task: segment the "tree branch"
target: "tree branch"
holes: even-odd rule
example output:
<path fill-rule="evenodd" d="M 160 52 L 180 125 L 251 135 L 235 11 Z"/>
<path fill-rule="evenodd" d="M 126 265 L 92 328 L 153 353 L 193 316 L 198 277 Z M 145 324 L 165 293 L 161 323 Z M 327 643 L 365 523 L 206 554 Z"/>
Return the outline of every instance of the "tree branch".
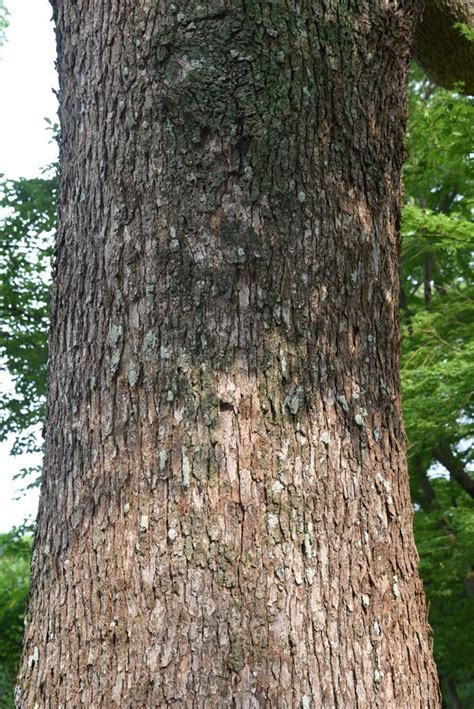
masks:
<path fill-rule="evenodd" d="M 439 444 L 435 452 L 436 458 L 448 471 L 452 480 L 456 482 L 474 499 L 474 479 L 466 472 L 462 460 L 454 454 L 449 444 L 442 439 Z"/>
<path fill-rule="evenodd" d="M 468 37 L 462 34 L 456 24 L 461 23 L 474 28 L 474 3 L 470 0 L 427 0 L 423 17 L 416 31 L 414 55 L 416 59 L 433 81 L 442 86 L 452 89 L 457 82 L 464 82 L 464 94 L 474 94 L 474 42 Z"/>

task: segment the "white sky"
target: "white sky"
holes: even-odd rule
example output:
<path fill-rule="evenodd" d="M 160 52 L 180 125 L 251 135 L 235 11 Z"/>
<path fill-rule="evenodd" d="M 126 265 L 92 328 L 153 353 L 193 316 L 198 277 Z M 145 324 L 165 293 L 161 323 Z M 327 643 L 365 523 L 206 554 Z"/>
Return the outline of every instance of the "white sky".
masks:
<path fill-rule="evenodd" d="M 45 128 L 45 116 L 56 122 L 57 102 L 52 89 L 58 87 L 54 68 L 55 42 L 51 14 L 51 7 L 48 0 L 7 0 L 6 4 L 10 12 L 10 25 L 7 31 L 7 42 L 0 50 L 0 97 L 2 108 L 0 112 L 0 172 L 11 178 L 38 176 L 44 166 L 56 160 L 57 150 Z M 36 515 L 38 491 L 30 492 L 18 502 L 14 500 L 23 481 L 12 481 L 13 475 L 26 465 L 38 464 L 38 456 L 20 456 L 13 458 L 9 456 L 10 444 L 0 444 L 0 532 L 8 531 L 13 525 L 21 524 L 27 515 Z M 1 377 L 0 384 L 2 390 L 9 386 L 7 377 Z"/>

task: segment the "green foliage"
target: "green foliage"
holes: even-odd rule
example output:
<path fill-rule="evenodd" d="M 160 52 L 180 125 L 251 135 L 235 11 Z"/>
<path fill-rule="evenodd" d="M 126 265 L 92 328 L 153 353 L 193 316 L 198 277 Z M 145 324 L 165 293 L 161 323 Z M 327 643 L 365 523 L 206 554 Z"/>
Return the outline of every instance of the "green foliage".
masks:
<path fill-rule="evenodd" d="M 415 75 L 411 85 L 411 111 L 407 142 L 408 158 L 405 169 L 405 185 L 407 196 L 403 227 L 402 278 L 403 299 L 402 322 L 404 340 L 402 366 L 405 417 L 410 457 L 423 457 L 427 466 L 436 460 L 435 450 L 441 436 L 454 446 L 473 433 L 473 411 L 472 382 L 474 378 L 473 340 L 474 324 L 474 285 L 472 271 L 472 255 L 474 243 L 474 225 L 471 216 L 474 205 L 474 162 L 472 158 L 472 126 L 474 119 L 474 99 L 432 87 Z"/>
<path fill-rule="evenodd" d="M 0 47 L 5 43 L 6 37 L 5 31 L 8 26 L 8 19 L 9 13 L 7 8 L 2 0 L 0 0 Z"/>
<path fill-rule="evenodd" d="M 55 210 L 56 176 L 52 175 L 44 178 L 12 180 L 1 179 L 0 184 L 0 207 L 2 216 L 0 222 L 0 310 L 2 326 L 0 332 L 0 359 L 14 382 L 14 392 L 2 394 L 0 398 L 0 440 L 4 440 L 11 433 L 15 434 L 14 453 L 34 450 L 37 445 L 33 430 L 43 419 L 46 381 L 47 341 L 52 233 L 55 222 Z"/>
<path fill-rule="evenodd" d="M 454 25 L 461 35 L 462 36 L 469 40 L 474 42 L 474 28 L 467 24 L 463 23 L 457 23 Z"/>
<path fill-rule="evenodd" d="M 408 157 L 405 168 L 406 205 L 402 230 L 402 331 L 403 335 L 402 384 L 412 490 L 418 504 L 414 519 L 415 535 L 421 561 L 420 569 L 430 605 L 430 620 L 434 633 L 435 657 L 444 689 L 448 682 L 455 688 L 462 706 L 472 706 L 474 679 L 474 591 L 473 564 L 474 502 L 454 479 L 439 478 L 440 443 L 446 443 L 469 475 L 469 442 L 474 434 L 474 286 L 472 269 L 474 240 L 473 207 L 474 164 L 472 152 L 473 99 L 433 87 L 415 68 L 410 86 L 410 116 L 407 139 Z M 446 705 L 451 706 L 447 691 Z"/>
<path fill-rule="evenodd" d="M 405 187 L 410 203 L 444 214 L 460 214 L 468 218 L 473 205 L 473 197 L 472 190 L 474 177 L 472 159 L 472 112 L 474 99 L 441 89 L 436 89 L 426 81 L 413 81 L 410 99 L 410 117 L 407 134 L 407 160 L 404 170 L 404 179 Z"/>
<path fill-rule="evenodd" d="M 13 706 L 13 689 L 20 656 L 24 625 L 23 621 L 28 593 L 29 577 L 29 567 L 31 551 L 31 538 L 12 533 L 0 535 L 0 705 L 0 709 L 8 709 Z"/>
<path fill-rule="evenodd" d="M 415 530 L 421 562 L 420 568 L 431 609 L 430 620 L 435 633 L 436 662 L 441 676 L 448 676 L 458 683 L 472 678 L 474 665 L 474 634 L 471 629 L 474 616 L 474 572 L 472 548 L 474 533 L 474 503 L 457 485 L 447 480 L 438 479 L 433 481 L 439 506 L 434 511 L 415 514 Z"/>
<path fill-rule="evenodd" d="M 472 338 L 474 327 L 474 288 L 455 289 L 447 295 L 445 303 L 436 303 L 431 311 L 419 311 L 411 320 L 411 333 L 405 337 L 404 363 L 402 375 L 405 404 L 405 422 L 408 435 L 410 457 L 421 454 L 428 464 L 436 460 L 436 448 L 442 438 L 456 444 L 473 433 L 473 408 L 472 385 L 474 378 L 474 342 Z"/>

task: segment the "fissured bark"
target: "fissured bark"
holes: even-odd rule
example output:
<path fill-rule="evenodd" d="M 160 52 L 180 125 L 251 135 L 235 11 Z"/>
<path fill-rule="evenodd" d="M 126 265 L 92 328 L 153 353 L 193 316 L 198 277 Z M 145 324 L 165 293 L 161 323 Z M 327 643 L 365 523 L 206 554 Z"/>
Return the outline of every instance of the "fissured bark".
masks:
<path fill-rule="evenodd" d="M 46 454 L 23 663 L 16 696 L 19 707 L 438 707 L 439 695 L 413 538 L 399 394 L 398 237 L 406 72 L 418 3 L 413 0 L 223 1 L 214 3 L 114 0 L 102 3 L 66 0 L 55 6 L 61 89 L 61 189 L 52 324 Z"/>

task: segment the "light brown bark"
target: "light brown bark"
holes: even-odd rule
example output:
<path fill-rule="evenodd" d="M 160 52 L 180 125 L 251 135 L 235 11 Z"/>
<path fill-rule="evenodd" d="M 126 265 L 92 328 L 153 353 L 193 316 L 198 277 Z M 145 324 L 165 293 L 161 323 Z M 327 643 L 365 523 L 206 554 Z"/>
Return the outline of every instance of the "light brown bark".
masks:
<path fill-rule="evenodd" d="M 46 455 L 24 654 L 17 695 L 20 707 L 438 707 L 439 698 L 413 536 L 399 393 L 398 236 L 406 71 L 417 3 L 404 1 L 240 2 L 63 1 L 56 6 L 61 92 L 61 190 L 52 325 Z"/>

